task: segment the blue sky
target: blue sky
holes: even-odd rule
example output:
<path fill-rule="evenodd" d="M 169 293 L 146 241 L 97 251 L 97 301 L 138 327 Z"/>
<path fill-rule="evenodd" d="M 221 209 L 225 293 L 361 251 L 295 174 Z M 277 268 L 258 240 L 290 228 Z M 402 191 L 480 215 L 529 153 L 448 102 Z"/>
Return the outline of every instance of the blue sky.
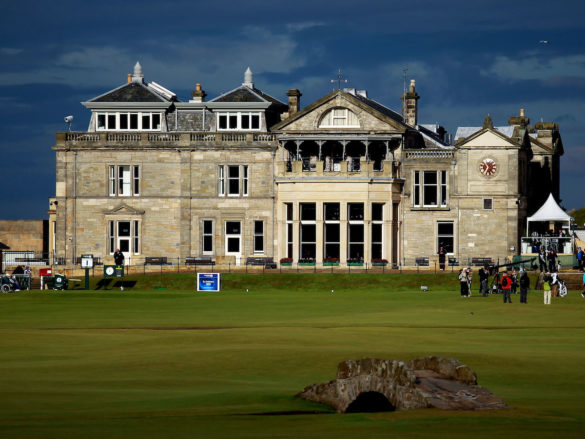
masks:
<path fill-rule="evenodd" d="M 457 126 L 480 126 L 488 113 L 497 125 L 506 125 L 508 118 L 524 108 L 532 123 L 542 120 L 558 122 L 566 151 L 561 160 L 561 194 L 564 208 L 585 207 L 585 141 L 582 134 L 585 123 L 585 1 L 499 1 L 373 0 L 324 2 L 320 0 L 285 2 L 259 0 L 239 1 L 141 1 L 23 1 L 0 4 L 0 160 L 2 164 L 0 191 L 0 219 L 45 219 L 49 198 L 55 191 L 55 154 L 50 148 L 55 142 L 55 132 L 65 131 L 64 115 L 74 115 L 73 130 L 86 131 L 90 115 L 80 103 L 123 84 L 137 60 L 141 63 L 147 81 L 155 81 L 176 92 L 180 100 L 187 100 L 198 81 L 211 98 L 240 85 L 247 65 L 252 68 L 256 87 L 284 101 L 288 88 L 300 88 L 304 107 L 332 90 L 331 81 L 340 67 L 351 88 L 367 89 L 370 97 L 399 111 L 404 67 L 417 82 L 420 123 L 441 123 L 454 135 Z"/>

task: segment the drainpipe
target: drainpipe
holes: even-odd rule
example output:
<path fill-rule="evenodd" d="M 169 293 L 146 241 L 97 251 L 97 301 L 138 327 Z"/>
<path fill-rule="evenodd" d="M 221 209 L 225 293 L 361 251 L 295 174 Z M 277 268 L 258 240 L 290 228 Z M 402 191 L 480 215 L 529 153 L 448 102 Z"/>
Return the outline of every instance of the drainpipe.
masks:
<path fill-rule="evenodd" d="M 76 206 L 77 202 L 76 187 L 76 171 L 77 155 L 77 151 L 73 151 L 74 157 L 73 183 L 73 248 L 72 265 L 74 265 L 76 253 Z"/>

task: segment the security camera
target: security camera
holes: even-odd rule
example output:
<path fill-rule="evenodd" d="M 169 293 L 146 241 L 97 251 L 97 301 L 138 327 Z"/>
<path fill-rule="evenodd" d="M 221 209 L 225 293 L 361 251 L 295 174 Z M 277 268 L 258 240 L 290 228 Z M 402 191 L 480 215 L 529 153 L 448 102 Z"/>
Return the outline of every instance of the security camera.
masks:
<path fill-rule="evenodd" d="M 68 115 L 70 116 L 66 116 L 64 119 L 66 123 L 70 123 L 74 119 L 73 115 Z"/>

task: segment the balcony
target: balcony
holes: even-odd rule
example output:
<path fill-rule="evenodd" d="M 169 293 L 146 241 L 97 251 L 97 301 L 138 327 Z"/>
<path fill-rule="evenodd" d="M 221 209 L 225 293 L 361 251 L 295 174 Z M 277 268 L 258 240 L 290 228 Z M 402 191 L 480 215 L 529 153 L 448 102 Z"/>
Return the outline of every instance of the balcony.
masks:
<path fill-rule="evenodd" d="M 277 162 L 277 174 L 282 177 L 311 177 L 315 176 L 326 177 L 337 177 L 341 176 L 348 177 L 352 176 L 374 178 L 372 177 L 400 178 L 400 167 L 398 163 L 390 160 L 368 161 L 363 157 L 355 157 L 344 160 L 334 157 L 329 157 L 324 160 L 319 160 L 315 157 L 297 159 L 295 160 L 282 160 Z"/>
<path fill-rule="evenodd" d="M 522 254 L 535 254 L 535 245 L 539 244 L 539 248 L 552 249 L 558 254 L 573 254 L 573 248 L 574 238 L 570 237 L 533 236 L 521 238 Z"/>
<path fill-rule="evenodd" d="M 267 133 L 214 132 L 100 132 L 66 132 L 57 134 L 57 147 L 68 147 L 85 148 L 111 146 L 140 147 L 159 147 L 163 146 L 180 147 L 191 147 L 236 146 L 244 144 L 248 146 L 276 146 L 276 138 L 273 134 Z"/>

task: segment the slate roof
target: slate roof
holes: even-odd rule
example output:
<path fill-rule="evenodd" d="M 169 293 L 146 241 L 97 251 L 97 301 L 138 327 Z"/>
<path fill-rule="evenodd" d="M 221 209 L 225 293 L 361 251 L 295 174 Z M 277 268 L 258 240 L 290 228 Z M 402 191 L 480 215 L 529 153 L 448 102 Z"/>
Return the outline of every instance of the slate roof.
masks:
<path fill-rule="evenodd" d="M 482 130 L 484 127 L 458 127 L 455 136 L 454 141 L 464 138 L 466 138 Z M 514 134 L 514 126 L 505 126 L 494 127 L 494 129 L 508 137 L 512 138 Z"/>
<path fill-rule="evenodd" d="M 371 108 L 397 122 L 404 124 L 404 120 L 402 115 L 379 103 L 358 93 L 353 93 L 348 89 L 344 89 L 343 91 L 350 94 L 357 99 Z"/>
<path fill-rule="evenodd" d="M 170 100 L 163 97 L 145 85 L 137 82 L 132 82 L 123 85 L 89 101 L 92 102 L 171 102 Z"/>
<path fill-rule="evenodd" d="M 286 106 L 284 103 L 257 89 L 242 85 L 242 86 L 223 94 L 212 100 L 209 102 L 232 102 L 236 103 L 259 102 L 268 102 Z"/>

